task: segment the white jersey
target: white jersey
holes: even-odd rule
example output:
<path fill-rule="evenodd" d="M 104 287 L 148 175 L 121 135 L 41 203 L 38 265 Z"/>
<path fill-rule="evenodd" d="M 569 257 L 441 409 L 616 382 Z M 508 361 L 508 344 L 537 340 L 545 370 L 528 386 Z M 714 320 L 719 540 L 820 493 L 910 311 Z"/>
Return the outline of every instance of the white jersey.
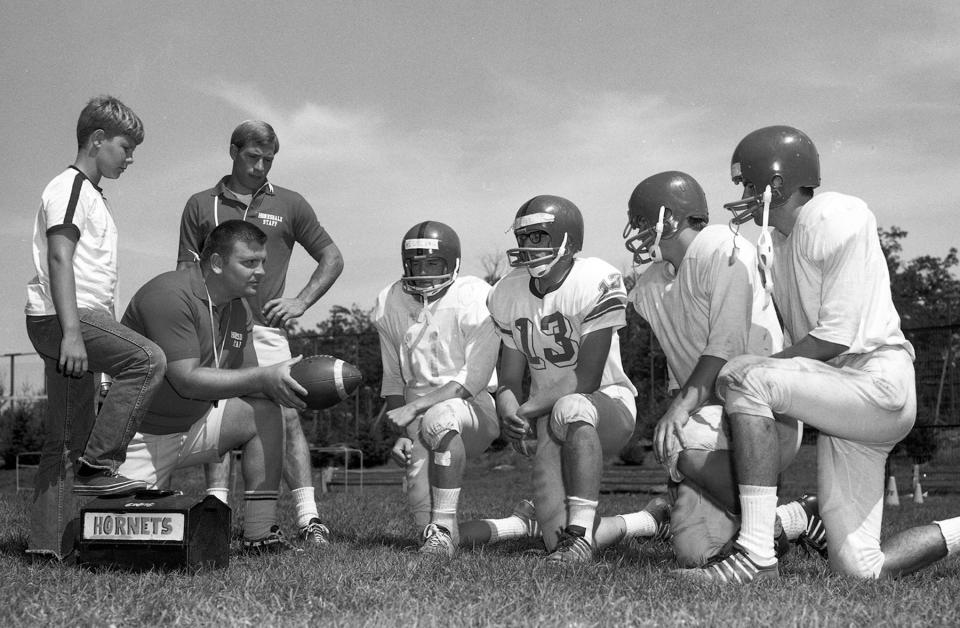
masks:
<path fill-rule="evenodd" d="M 81 309 L 104 310 L 115 316 L 115 307 L 118 272 L 117 228 L 100 189 L 76 168 L 70 167 L 52 180 L 44 189 L 33 232 L 33 256 L 36 275 L 28 282 L 25 312 L 27 316 L 44 316 L 57 314 L 52 299 L 48 262 L 48 235 L 60 229 L 74 231 L 78 237 L 73 258 L 77 308 Z"/>
<path fill-rule="evenodd" d="M 636 391 L 623 370 L 617 330 L 625 325 L 626 293 L 620 272 L 608 263 L 596 258 L 575 258 L 572 269 L 561 285 L 547 294 L 536 294 L 531 276 L 525 269 L 517 268 L 500 280 L 491 292 L 488 304 L 498 333 L 506 346 L 521 352 L 526 356 L 531 376 L 531 395 L 554 386 L 576 382 L 575 374 L 582 337 L 595 330 L 614 328 L 610 350 L 605 363 L 600 390 L 613 397 L 623 399 L 629 408 L 633 408 Z"/>
<path fill-rule="evenodd" d="M 666 356 L 673 387 L 677 388 L 687 382 L 702 355 L 711 356 L 726 360 L 747 353 L 764 356 L 780 351 L 783 346 L 783 336 L 773 303 L 768 303 L 759 277 L 756 248 L 741 236 L 735 236 L 726 225 L 709 225 L 699 232 L 688 248 L 676 272 L 669 263 L 657 263 L 639 276 L 629 298 L 637 312 L 650 324 Z"/>
<path fill-rule="evenodd" d="M 882 346 L 904 346 L 913 356 L 913 349 L 900 330 L 900 319 L 892 301 L 888 268 L 879 241 L 875 216 L 860 198 L 826 191 L 816 195 L 804 205 L 789 237 L 774 231 L 774 297 L 790 337 L 797 341 L 809 334 L 819 339 L 849 347 L 845 354 L 869 353 Z"/>
<path fill-rule="evenodd" d="M 457 382 L 474 396 L 496 386 L 495 369 L 499 346 L 485 301 L 492 287 L 476 277 L 464 276 L 457 279 L 439 299 L 424 306 L 422 300 L 404 292 L 400 280 L 385 288 L 378 296 L 375 308 L 374 322 L 379 332 L 383 367 L 382 396 L 403 395 L 406 403 L 435 390 L 452 381 Z"/>

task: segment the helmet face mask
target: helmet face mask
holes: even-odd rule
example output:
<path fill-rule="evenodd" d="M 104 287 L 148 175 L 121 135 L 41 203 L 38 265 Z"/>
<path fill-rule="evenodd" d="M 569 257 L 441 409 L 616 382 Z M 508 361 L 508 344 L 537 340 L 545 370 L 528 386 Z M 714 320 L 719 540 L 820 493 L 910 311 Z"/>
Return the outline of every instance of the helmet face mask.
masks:
<path fill-rule="evenodd" d="M 460 245 L 458 235 L 445 224 L 434 221 L 426 221 L 411 228 L 404 237 L 401 246 L 401 254 L 403 265 L 402 287 L 404 292 L 424 299 L 439 295 L 456 281 L 460 267 Z"/>
<path fill-rule="evenodd" d="M 709 219 L 706 198 L 702 188 L 691 175 L 678 171 L 665 171 L 646 178 L 637 185 L 628 201 L 628 222 L 622 234 L 627 249 L 633 256 L 634 263 L 638 265 L 663 261 L 660 249 L 660 241 L 673 239 L 686 227 L 692 224 L 705 224 Z"/>
<path fill-rule="evenodd" d="M 564 234 L 564 240 L 559 247 L 549 246 L 552 242 L 552 238 L 549 232 L 539 228 L 541 225 L 536 224 L 515 231 L 518 247 L 507 251 L 510 267 L 525 267 L 532 276 L 539 277 L 547 273 L 557 262 L 560 258 L 566 255 L 566 234 Z"/>
<path fill-rule="evenodd" d="M 668 208 L 660 206 L 657 222 L 651 226 L 645 217 L 639 216 L 635 221 L 632 217 L 624 229 L 625 247 L 632 253 L 634 264 L 639 265 L 663 261 L 659 247 L 661 240 L 670 239 L 677 233 L 677 223 L 672 217 L 672 213 Z"/>
<path fill-rule="evenodd" d="M 508 260 L 511 267 L 525 267 L 533 278 L 543 277 L 564 260 L 570 260 L 581 249 L 583 237 L 583 226 L 582 217 L 577 207 L 569 201 L 560 197 L 548 196 L 538 196 L 525 203 L 517 213 L 512 228 L 517 240 L 518 246 L 507 251 Z"/>

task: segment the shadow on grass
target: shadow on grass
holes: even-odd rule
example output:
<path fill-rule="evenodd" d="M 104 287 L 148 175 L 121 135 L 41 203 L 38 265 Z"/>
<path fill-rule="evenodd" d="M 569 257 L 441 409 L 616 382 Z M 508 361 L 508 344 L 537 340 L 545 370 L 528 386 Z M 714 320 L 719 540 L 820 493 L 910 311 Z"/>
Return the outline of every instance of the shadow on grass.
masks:
<path fill-rule="evenodd" d="M 12 558 L 20 560 L 24 562 L 34 562 L 34 555 L 26 554 L 27 542 L 27 536 L 21 532 L 0 536 L 0 556 Z"/>

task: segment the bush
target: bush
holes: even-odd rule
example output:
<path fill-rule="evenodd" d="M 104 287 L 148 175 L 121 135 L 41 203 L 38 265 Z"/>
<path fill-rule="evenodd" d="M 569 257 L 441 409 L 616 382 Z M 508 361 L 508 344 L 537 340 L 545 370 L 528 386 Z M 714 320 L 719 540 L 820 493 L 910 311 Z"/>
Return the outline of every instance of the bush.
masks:
<path fill-rule="evenodd" d="M 15 464 L 15 458 L 18 453 L 29 451 L 38 451 L 42 448 L 43 436 L 43 424 L 44 400 L 33 402 L 18 402 L 7 408 L 0 414 L 0 457 L 4 462 L 4 466 L 9 468 Z"/>
<path fill-rule="evenodd" d="M 923 464 L 929 462 L 934 456 L 938 448 L 938 444 L 936 430 L 931 429 L 927 426 L 918 425 L 912 429 L 905 439 L 901 443 L 908 456 L 912 459 L 915 464 Z"/>
<path fill-rule="evenodd" d="M 357 438 L 357 448 L 363 452 L 365 466 L 376 466 L 384 464 L 390 460 L 390 453 L 397 438 L 392 432 L 385 421 L 373 422 L 363 428 Z"/>

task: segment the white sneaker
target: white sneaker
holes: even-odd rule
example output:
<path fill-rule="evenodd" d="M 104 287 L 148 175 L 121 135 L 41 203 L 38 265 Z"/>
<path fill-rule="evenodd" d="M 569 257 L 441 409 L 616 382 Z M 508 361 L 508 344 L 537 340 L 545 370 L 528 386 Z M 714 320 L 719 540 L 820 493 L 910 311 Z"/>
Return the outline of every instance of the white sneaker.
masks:
<path fill-rule="evenodd" d="M 456 548 L 449 530 L 442 526 L 431 523 L 426 526 L 422 533 L 423 542 L 419 550 L 419 554 L 449 558 L 453 558 L 456 553 Z"/>

